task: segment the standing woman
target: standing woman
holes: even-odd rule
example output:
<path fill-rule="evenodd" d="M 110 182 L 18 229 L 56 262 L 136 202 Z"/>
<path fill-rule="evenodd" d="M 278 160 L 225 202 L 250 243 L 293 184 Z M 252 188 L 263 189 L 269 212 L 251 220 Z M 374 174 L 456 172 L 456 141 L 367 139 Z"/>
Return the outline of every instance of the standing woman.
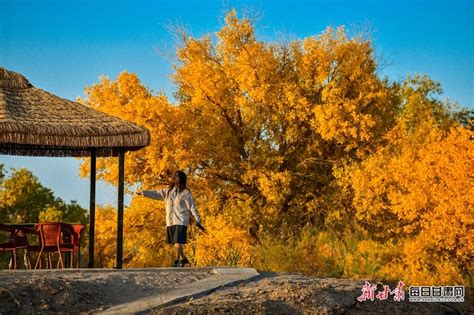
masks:
<path fill-rule="evenodd" d="M 174 244 L 175 248 L 175 259 L 173 267 L 183 267 L 189 263 L 188 259 L 184 256 L 183 247 L 187 239 L 187 226 L 189 223 L 189 211 L 195 217 L 197 226 L 204 231 L 205 230 L 201 223 L 201 219 L 190 190 L 186 187 L 187 177 L 183 171 L 177 171 L 173 176 L 169 187 L 157 190 L 152 190 L 138 191 L 137 194 L 153 199 L 165 201 L 167 231 L 166 238 L 168 244 Z"/>

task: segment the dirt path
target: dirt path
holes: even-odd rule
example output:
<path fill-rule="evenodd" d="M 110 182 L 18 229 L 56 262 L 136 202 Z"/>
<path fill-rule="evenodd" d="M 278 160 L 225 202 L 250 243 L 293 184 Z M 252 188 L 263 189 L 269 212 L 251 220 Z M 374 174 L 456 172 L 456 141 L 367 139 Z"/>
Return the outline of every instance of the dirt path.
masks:
<path fill-rule="evenodd" d="M 114 270 L 100 271 L 53 271 L 43 270 L 31 272 L 0 272 L 0 313 L 18 313 L 22 314 L 43 313 L 80 313 L 103 310 L 112 306 L 151 296 L 155 296 L 172 287 L 196 281 L 213 275 L 212 269 L 193 269 L 193 273 L 182 269 L 171 271 L 150 269 L 119 271 Z M 18 300 L 19 306 L 14 300 Z"/>
<path fill-rule="evenodd" d="M 392 300 L 359 302 L 355 299 L 360 295 L 363 282 L 349 279 L 318 278 L 289 273 L 264 273 L 255 278 L 198 295 L 193 295 L 192 299 L 173 303 L 153 309 L 150 313 L 155 314 L 331 314 L 356 314 L 379 313 L 402 314 L 474 314 L 469 294 L 464 303 L 410 303 L 407 296 L 403 302 L 396 302 Z M 86 314 L 99 312 L 124 303 L 132 302 L 149 297 L 159 297 L 169 293 L 173 288 L 193 286 L 199 282 L 204 283 L 217 274 L 210 268 L 194 269 L 186 268 L 158 269 L 122 270 L 124 271 L 108 270 L 9 272 L 0 272 L 0 314 Z"/>
<path fill-rule="evenodd" d="M 172 305 L 154 310 L 152 314 L 289 314 L 418 314 L 474 314 L 474 309 L 468 302 L 462 303 L 410 303 L 407 295 L 404 302 L 396 302 L 392 300 L 359 302 L 355 299 L 360 295 L 363 282 L 344 279 L 307 277 L 299 274 L 283 273 L 261 273 L 261 276 L 232 287 L 218 289 L 212 294 L 176 305 Z"/>

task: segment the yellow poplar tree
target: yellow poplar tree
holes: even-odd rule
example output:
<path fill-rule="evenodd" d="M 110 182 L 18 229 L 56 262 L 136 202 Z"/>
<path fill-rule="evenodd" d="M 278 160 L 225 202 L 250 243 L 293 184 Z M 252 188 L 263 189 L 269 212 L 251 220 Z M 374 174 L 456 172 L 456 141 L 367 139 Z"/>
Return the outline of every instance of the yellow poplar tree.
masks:
<path fill-rule="evenodd" d="M 453 177 L 466 185 L 467 162 L 472 156 L 453 152 L 456 145 L 471 151 L 467 128 L 454 124 L 467 116 L 456 117 L 446 105 L 430 98 L 429 94 L 441 88 L 430 80 L 409 79 L 404 84 L 392 83 L 378 75 L 371 41 L 363 36 L 349 36 L 344 28 L 327 28 L 323 33 L 287 43 L 262 41 L 256 38 L 253 20 L 239 17 L 233 9 L 226 16 L 225 23 L 218 32 L 198 38 L 185 35 L 176 52 L 177 60 L 172 78 L 176 86 L 176 104 L 172 104 L 163 94 L 154 94 L 133 74 L 124 71 L 114 81 L 102 76 L 99 83 L 87 88 L 82 102 L 94 108 L 147 127 L 151 133 L 151 145 L 143 150 L 127 153 L 125 179 L 128 188 L 148 189 L 159 188 L 175 170 L 182 169 L 188 174 L 189 184 L 210 234 L 205 237 L 198 233 L 192 241 L 194 260 L 198 264 L 253 264 L 252 253 L 264 240 L 299 238 L 302 230 L 313 229 L 325 232 L 315 238 L 330 252 L 328 244 L 323 244 L 333 231 L 343 244 L 346 236 L 359 234 L 375 239 L 365 243 L 396 239 L 400 233 L 417 244 L 429 235 L 427 231 L 438 228 L 451 209 L 436 190 L 446 180 L 451 190 L 460 194 L 465 190 L 441 173 L 448 160 L 426 162 L 445 152 L 454 163 Z M 164 237 L 163 203 L 134 196 L 131 206 L 125 212 L 125 257 L 130 266 L 160 265 L 166 253 L 160 242 Z M 456 242 L 447 244 L 430 257 L 449 257 L 461 260 L 454 274 L 465 267 L 471 253 L 460 248 Z M 98 178 L 114 184 L 118 181 L 116 159 L 101 158 L 98 162 Z M 467 227 L 465 199 L 456 195 L 461 206 L 454 225 L 457 239 L 464 239 L 459 229 Z M 302 253 L 312 252 L 311 237 L 299 241 Z M 81 165 L 81 175 L 88 176 L 88 162 Z M 404 264 L 414 263 L 413 259 L 402 255 Z M 438 169 L 439 178 L 431 177 L 432 168 Z M 379 244 L 383 253 L 391 251 Z M 315 266 L 307 266 L 305 270 L 315 270 Z M 145 246 L 148 239 L 153 246 Z M 146 215 L 150 220 L 141 222 Z"/>
<path fill-rule="evenodd" d="M 214 39 L 211 35 L 198 39 L 186 37 L 177 52 L 179 62 L 175 67 L 174 80 L 178 87 L 177 96 L 180 106 L 191 116 L 189 130 L 193 140 L 191 149 L 196 160 L 196 177 L 203 178 L 212 184 L 211 199 L 221 201 L 215 210 L 224 215 L 235 224 L 248 228 L 257 239 L 260 232 L 276 235 L 293 233 L 295 229 L 309 223 L 325 224 L 329 213 L 334 210 L 333 198 L 321 197 L 338 192 L 332 189 L 332 166 L 344 160 L 361 158 L 374 149 L 384 133 L 391 125 L 398 102 L 392 86 L 377 76 L 371 41 L 360 37 L 349 38 L 342 27 L 336 30 L 329 28 L 321 35 L 293 41 L 289 44 L 261 42 L 255 36 L 252 20 L 238 18 L 235 11 L 230 11 L 225 20 L 225 24 Z"/>
<path fill-rule="evenodd" d="M 474 167 L 474 146 L 472 142 L 473 132 L 452 119 L 441 103 L 427 96 L 431 92 L 440 92 L 439 87 L 425 78 L 415 78 L 415 85 L 409 83 L 404 90 L 406 102 L 396 125 L 386 136 L 389 143 L 359 165 L 353 165 L 350 174 L 351 186 L 354 192 L 353 204 L 356 210 L 356 219 L 371 237 L 384 241 L 395 241 L 401 249 L 399 257 L 393 262 L 387 261 L 386 274 L 401 277 L 413 283 L 466 283 L 472 275 L 472 263 L 474 256 L 473 230 L 474 188 L 472 174 Z"/>
<path fill-rule="evenodd" d="M 215 42 L 209 34 L 200 39 L 186 37 L 177 51 L 178 60 L 173 78 L 177 86 L 178 105 L 171 105 L 163 95 L 154 95 L 132 74 L 124 72 L 114 81 L 103 77 L 99 83 L 87 88 L 83 102 L 95 108 L 137 123 L 151 129 L 152 144 L 143 150 L 128 154 L 126 168 L 126 183 L 138 184 L 145 189 L 156 186 L 170 173 L 176 169 L 185 169 L 189 175 L 191 186 L 201 206 L 209 216 L 222 215 L 231 223 L 248 231 L 257 240 L 259 233 L 294 233 L 294 226 L 317 223 L 323 225 L 334 206 L 333 198 L 322 198 L 332 192 L 332 166 L 348 159 L 359 159 L 371 152 L 391 123 L 391 118 L 397 110 L 396 96 L 391 85 L 377 77 L 371 42 L 361 37 L 348 38 L 343 27 L 336 30 L 329 28 L 320 35 L 294 41 L 289 44 L 261 42 L 254 36 L 254 24 L 248 18 L 239 19 L 234 10 L 226 16 L 224 27 L 216 34 Z M 99 178 L 115 183 L 117 174 L 114 160 L 100 159 L 98 164 Z M 87 164 L 83 163 L 82 174 L 87 174 Z"/>

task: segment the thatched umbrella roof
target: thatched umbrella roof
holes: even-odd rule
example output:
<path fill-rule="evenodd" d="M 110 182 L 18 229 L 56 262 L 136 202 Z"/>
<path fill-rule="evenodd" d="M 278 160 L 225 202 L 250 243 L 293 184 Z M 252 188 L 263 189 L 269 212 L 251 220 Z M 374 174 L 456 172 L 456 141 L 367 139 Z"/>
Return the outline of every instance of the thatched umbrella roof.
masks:
<path fill-rule="evenodd" d="M 0 154 L 7 154 L 37 156 L 89 156 L 92 148 L 97 149 L 97 156 L 116 156 L 119 150 L 137 150 L 149 145 L 150 138 L 149 131 L 145 128 L 93 109 L 82 104 L 58 97 L 43 90 L 36 88 L 21 74 L 0 67 Z"/>

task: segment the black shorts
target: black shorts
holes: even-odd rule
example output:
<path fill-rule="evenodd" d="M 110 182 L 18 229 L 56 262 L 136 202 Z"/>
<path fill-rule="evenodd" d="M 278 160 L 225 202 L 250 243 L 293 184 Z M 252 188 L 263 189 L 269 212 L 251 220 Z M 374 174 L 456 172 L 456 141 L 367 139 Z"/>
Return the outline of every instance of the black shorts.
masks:
<path fill-rule="evenodd" d="M 181 244 L 186 244 L 187 234 L 187 226 L 183 225 L 173 225 L 171 226 L 167 226 L 167 231 L 166 240 L 168 244 L 180 243 Z"/>

